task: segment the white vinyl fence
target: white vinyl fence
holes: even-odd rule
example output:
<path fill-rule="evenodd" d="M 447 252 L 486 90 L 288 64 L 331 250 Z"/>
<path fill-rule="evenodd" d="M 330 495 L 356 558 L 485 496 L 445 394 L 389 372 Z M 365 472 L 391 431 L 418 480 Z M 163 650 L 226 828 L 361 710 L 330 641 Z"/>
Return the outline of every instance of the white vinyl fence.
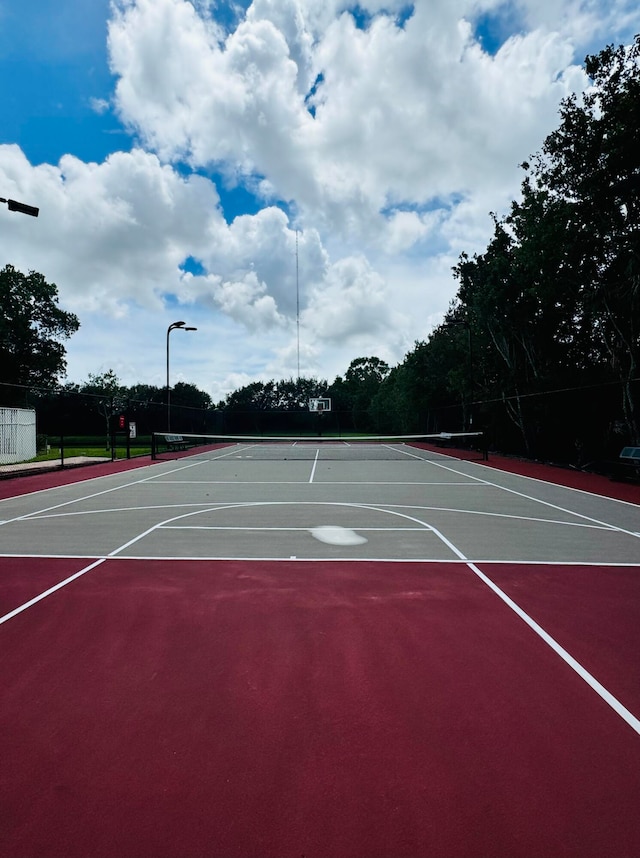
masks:
<path fill-rule="evenodd" d="M 28 460 L 36 456 L 36 414 L 34 410 L 8 407 L 0 407 L 0 464 L 11 464 Z"/>

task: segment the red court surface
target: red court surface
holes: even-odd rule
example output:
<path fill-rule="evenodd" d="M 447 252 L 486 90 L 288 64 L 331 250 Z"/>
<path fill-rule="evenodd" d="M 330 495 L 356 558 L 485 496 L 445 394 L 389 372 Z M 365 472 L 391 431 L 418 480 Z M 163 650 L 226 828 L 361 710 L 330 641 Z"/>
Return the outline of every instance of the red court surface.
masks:
<path fill-rule="evenodd" d="M 24 494 L 76 483 L 112 474 L 149 466 L 150 462 L 149 456 L 134 459 L 86 465 L 79 467 L 52 470 L 28 474 L 19 474 L 12 476 L 4 476 L 0 481 L 0 499 L 10 498 Z"/>
<path fill-rule="evenodd" d="M 640 737 L 463 563 L 386 563 L 109 560 L 104 562 L 3 625 L 1 734 L 3 738 L 1 856 L 140 856 L 306 856 L 511 856 L 636 856 L 640 854 Z M 514 597 L 637 714 L 639 569 L 545 568 L 488 565 L 482 570 Z M 36 588 L 78 570 L 78 561 L 39 562 L 5 558 L 0 561 L 2 581 L 32 578 Z M 29 587 L 10 598 L 29 596 Z"/>
<path fill-rule="evenodd" d="M 71 529 L 67 557 L 0 556 L 0 737 L 0 858 L 425 858 L 640 858 L 640 564 L 597 565 L 479 562 L 196 560 L 75 557 Z M 588 474 L 493 456 L 484 465 L 638 505 L 640 487 Z M 10 498 L 149 465 L 146 459 L 0 481 L 0 498 Z M 172 498 L 150 484 L 152 504 Z M 46 495 L 42 507 L 55 509 L 56 496 Z M 14 515 L 31 508 L 22 497 Z"/>
<path fill-rule="evenodd" d="M 501 564 L 488 566 L 484 570 L 492 580 L 597 678 L 606 678 L 605 685 L 620 702 L 636 714 L 640 713 L 640 567 L 560 566 L 513 566 Z"/>

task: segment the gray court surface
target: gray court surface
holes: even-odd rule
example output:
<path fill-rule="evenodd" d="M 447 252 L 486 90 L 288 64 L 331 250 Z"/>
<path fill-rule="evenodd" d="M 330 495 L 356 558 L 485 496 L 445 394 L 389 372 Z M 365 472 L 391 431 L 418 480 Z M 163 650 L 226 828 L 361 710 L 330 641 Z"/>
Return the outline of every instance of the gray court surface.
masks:
<path fill-rule="evenodd" d="M 204 457 L 161 462 L 144 468 L 0 501 L 0 556 L 163 558 L 430 561 L 626 564 L 640 564 L 640 519 L 638 506 L 503 472 L 443 455 L 423 460 L 412 454 L 398 460 L 339 461 L 320 450 L 318 456 L 297 460 L 275 450 L 273 459 L 255 459 L 246 448 L 215 451 Z"/>

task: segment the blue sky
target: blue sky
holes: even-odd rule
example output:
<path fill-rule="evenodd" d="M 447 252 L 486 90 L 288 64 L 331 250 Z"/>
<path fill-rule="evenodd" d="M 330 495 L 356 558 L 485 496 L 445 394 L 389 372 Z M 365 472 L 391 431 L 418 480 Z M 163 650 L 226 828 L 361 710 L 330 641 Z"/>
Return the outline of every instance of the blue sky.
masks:
<path fill-rule="evenodd" d="M 300 353 L 303 374 L 333 380 L 357 356 L 376 355 L 394 364 L 436 325 L 456 292 L 450 269 L 462 252 L 480 252 L 491 234 L 490 211 L 505 211 L 523 179 L 517 165 L 536 151 L 557 124 L 560 99 L 587 86 L 581 60 L 610 43 L 629 43 L 640 27 L 640 10 L 628 0 L 519 0 L 425 0 L 351 5 L 327 0 L 259 0 L 230 7 L 203 0 L 0 0 L 0 194 L 41 207 L 38 221 L 1 211 L 0 262 L 40 271 L 58 286 L 62 305 L 79 314 L 82 329 L 67 344 L 69 381 L 113 368 L 125 383 L 163 383 L 163 333 L 176 316 L 200 329 L 179 343 L 174 380 L 192 381 L 218 398 L 242 383 L 295 376 Z M 300 327 L 296 324 L 296 297 L 301 306 Z"/>
<path fill-rule="evenodd" d="M 2 142 L 19 144 L 32 163 L 56 163 L 62 155 L 71 152 L 86 160 L 102 160 L 114 149 L 131 147 L 131 138 L 111 113 L 100 115 L 91 108 L 91 99 L 109 99 L 115 81 L 109 70 L 106 46 L 106 22 L 110 6 L 107 0 L 63 0 L 53 3 L 42 0 L 22 0 L 3 4 L 0 20 L 0 78 L 4 83 L 2 90 Z"/>

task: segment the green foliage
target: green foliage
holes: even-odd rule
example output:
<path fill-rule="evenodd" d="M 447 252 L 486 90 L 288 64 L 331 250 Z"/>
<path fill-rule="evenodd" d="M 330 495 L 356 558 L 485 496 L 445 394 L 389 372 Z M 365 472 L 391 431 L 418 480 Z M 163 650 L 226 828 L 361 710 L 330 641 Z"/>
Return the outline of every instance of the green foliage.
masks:
<path fill-rule="evenodd" d="M 81 392 L 94 395 L 106 399 L 121 400 L 125 398 L 126 391 L 114 370 L 110 369 L 101 374 L 89 374 L 88 379 L 80 388 Z"/>
<path fill-rule="evenodd" d="M 172 387 L 171 394 L 171 405 L 198 409 L 207 409 L 212 406 L 212 402 L 211 398 L 207 393 L 200 390 L 194 385 L 190 383 L 178 382 Z"/>
<path fill-rule="evenodd" d="M 58 305 L 57 285 L 46 282 L 44 276 L 32 271 L 26 276 L 8 264 L 0 273 L 0 381 L 6 384 L 37 385 L 43 387 L 53 387 L 66 370 L 65 348 L 58 340 L 68 338 L 80 327 L 76 315 L 61 310 Z"/>
<path fill-rule="evenodd" d="M 494 235 L 485 252 L 470 258 L 464 253 L 453 272 L 459 283 L 457 311 L 466 319 L 474 346 L 474 398 L 498 397 L 520 433 L 526 452 L 535 452 L 542 426 L 548 430 L 554 416 L 524 401 L 526 396 L 559 387 L 584 387 L 617 378 L 622 385 L 622 408 L 628 442 L 639 443 L 640 416 L 633 379 L 637 377 L 640 357 L 640 149 L 637 145 L 637 130 L 640 119 L 640 36 L 630 49 L 610 47 L 585 61 L 595 87 L 579 99 L 573 95 L 562 103 L 560 127 L 547 138 L 541 152 L 525 168 L 521 201 L 513 202 L 508 216 L 495 223 Z"/>
<path fill-rule="evenodd" d="M 640 441 L 640 404 L 634 394 L 632 382 L 637 375 L 640 363 L 640 149 L 637 138 L 640 116 L 640 35 L 630 48 L 608 46 L 598 54 L 586 58 L 585 67 L 594 84 L 579 104 L 574 97 L 563 102 L 561 127 L 547 138 L 535 171 L 538 182 L 571 207 L 574 221 L 581 226 L 575 255 L 584 317 L 589 319 L 596 338 L 623 385 L 624 415 L 633 443 Z"/>
<path fill-rule="evenodd" d="M 354 430 L 359 431 L 380 431 L 380 411 L 378 397 L 383 383 L 391 371 L 389 365 L 377 356 L 355 358 L 350 364 L 343 378 L 338 376 L 328 390 L 326 394 L 332 398 L 334 411 L 350 412 Z"/>
<path fill-rule="evenodd" d="M 273 411 L 289 411 L 307 409 L 309 399 L 325 395 L 327 388 L 327 381 L 311 378 L 290 379 L 280 381 L 254 382 L 241 388 L 229 394 L 219 407 L 230 412 Z"/>
<path fill-rule="evenodd" d="M 126 409 L 127 394 L 125 389 L 114 370 L 110 369 L 101 374 L 89 374 L 87 382 L 80 386 L 79 392 L 91 396 L 95 409 L 103 416 L 105 429 L 105 445 L 109 447 L 111 431 L 111 420 L 113 415 Z"/>
<path fill-rule="evenodd" d="M 158 386 L 139 383 L 128 388 L 127 391 L 128 398 L 140 404 L 148 405 L 156 403 L 166 403 L 166 387 L 159 387 Z"/>

